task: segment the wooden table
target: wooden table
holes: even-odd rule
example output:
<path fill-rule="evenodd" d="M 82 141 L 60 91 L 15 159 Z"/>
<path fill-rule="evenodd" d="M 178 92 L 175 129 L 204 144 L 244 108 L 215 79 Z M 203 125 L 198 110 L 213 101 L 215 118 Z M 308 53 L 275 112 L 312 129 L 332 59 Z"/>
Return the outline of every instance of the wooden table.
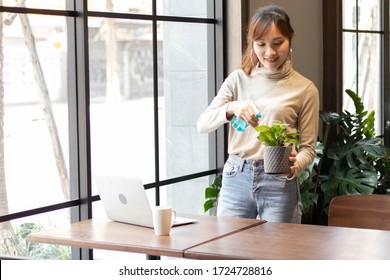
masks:
<path fill-rule="evenodd" d="M 185 251 L 184 257 L 196 259 L 255 259 L 284 260 L 295 259 L 302 260 L 311 259 L 315 260 L 326 259 L 348 259 L 352 260 L 363 259 L 390 259 L 390 231 L 322 226 L 297 224 L 276 223 L 268 222 L 261 225 L 221 238 L 212 241 L 189 249 Z"/>
<path fill-rule="evenodd" d="M 113 250 L 139 253 L 156 256 L 184 257 L 184 251 L 198 245 L 239 232 L 260 224 L 265 222 L 264 221 L 253 219 L 246 219 L 226 217 L 183 215 L 185 217 L 197 219 L 198 223 L 174 227 L 171 229 L 170 236 L 156 236 L 153 229 L 144 227 L 115 222 L 105 219 L 96 219 L 88 220 L 71 224 L 67 227 L 50 229 L 45 231 L 29 234 L 28 241 L 79 247 L 83 248 Z"/>

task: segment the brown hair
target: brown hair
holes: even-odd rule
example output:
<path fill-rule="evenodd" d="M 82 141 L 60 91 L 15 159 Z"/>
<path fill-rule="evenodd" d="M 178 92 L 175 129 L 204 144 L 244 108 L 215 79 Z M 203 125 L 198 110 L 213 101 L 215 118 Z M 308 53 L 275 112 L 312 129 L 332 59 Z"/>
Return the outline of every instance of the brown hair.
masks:
<path fill-rule="evenodd" d="M 248 28 L 247 37 L 247 46 L 242 58 L 242 62 L 241 67 L 244 72 L 248 75 L 250 75 L 253 69 L 258 62 L 258 58 L 254 54 L 251 58 L 253 51 L 253 43 L 260 38 L 271 28 L 272 24 L 276 24 L 275 25 L 283 35 L 289 39 L 290 47 L 294 31 L 290 23 L 290 19 L 286 12 L 283 8 L 277 6 L 271 5 L 259 9 L 252 18 Z"/>

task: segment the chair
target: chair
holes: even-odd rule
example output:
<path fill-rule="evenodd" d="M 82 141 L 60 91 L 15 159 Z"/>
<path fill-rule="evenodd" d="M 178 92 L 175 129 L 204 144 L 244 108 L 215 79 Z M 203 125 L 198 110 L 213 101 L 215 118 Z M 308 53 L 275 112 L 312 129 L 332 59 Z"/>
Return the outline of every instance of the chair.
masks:
<path fill-rule="evenodd" d="M 390 195 L 379 195 L 373 194 L 371 195 L 347 195 L 335 197 L 330 203 L 328 221 L 328 225 L 332 226 L 361 228 L 385 230 L 390 230 Z"/>

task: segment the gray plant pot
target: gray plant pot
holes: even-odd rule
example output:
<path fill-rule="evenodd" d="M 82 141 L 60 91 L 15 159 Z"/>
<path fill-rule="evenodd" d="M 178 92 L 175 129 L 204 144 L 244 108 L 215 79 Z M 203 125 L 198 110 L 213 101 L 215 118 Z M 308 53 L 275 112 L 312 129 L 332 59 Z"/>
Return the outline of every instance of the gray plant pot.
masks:
<path fill-rule="evenodd" d="M 288 147 L 280 146 L 265 146 L 264 153 L 264 169 L 265 173 L 290 173 L 291 171 L 290 169 L 291 163 L 289 160 L 289 156 L 291 155 L 292 151 L 292 146 L 286 146 Z"/>

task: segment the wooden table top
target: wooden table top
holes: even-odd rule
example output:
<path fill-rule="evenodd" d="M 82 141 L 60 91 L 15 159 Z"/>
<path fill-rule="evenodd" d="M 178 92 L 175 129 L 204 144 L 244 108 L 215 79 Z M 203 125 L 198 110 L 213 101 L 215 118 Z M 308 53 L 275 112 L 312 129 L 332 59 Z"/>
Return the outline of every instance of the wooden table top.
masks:
<path fill-rule="evenodd" d="M 315 260 L 326 259 L 330 260 L 337 259 L 348 259 L 352 260 L 365 259 L 390 259 L 390 231 L 322 226 L 297 224 L 276 223 L 268 222 L 258 226 L 197 246 L 190 249 L 185 252 L 185 258 L 202 259 L 252 259 L 287 260 L 291 259 L 302 260 L 311 259 Z"/>
<path fill-rule="evenodd" d="M 208 241 L 223 237 L 260 224 L 265 222 L 264 221 L 253 219 L 246 219 L 227 217 L 219 217 L 203 215 L 182 215 L 180 216 L 197 219 L 198 223 L 174 227 L 172 228 L 169 236 L 156 236 L 153 229 L 144 227 L 127 224 L 111 221 L 107 219 L 97 219 L 87 220 L 71 224 L 67 227 L 49 229 L 41 232 L 33 233 L 28 236 L 28 241 L 46 243 L 85 248 L 124 251 L 159 256 L 183 257 L 185 250 Z"/>

